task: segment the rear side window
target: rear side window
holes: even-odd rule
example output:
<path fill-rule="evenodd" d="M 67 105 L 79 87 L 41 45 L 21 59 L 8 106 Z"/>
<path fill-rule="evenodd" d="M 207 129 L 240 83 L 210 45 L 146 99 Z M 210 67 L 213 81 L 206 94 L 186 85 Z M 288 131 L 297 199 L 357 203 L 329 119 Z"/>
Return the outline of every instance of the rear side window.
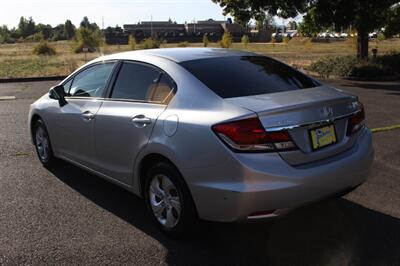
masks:
<path fill-rule="evenodd" d="M 165 101 L 171 93 L 173 89 L 173 85 L 165 75 L 160 71 L 150 66 L 138 63 L 128 62 L 124 62 L 120 70 L 111 95 L 111 98 L 118 99 L 123 99 L 139 101 L 152 102 L 160 103 Z"/>
<path fill-rule="evenodd" d="M 270 58 L 261 56 L 233 56 L 229 57 L 225 57 L 206 59 L 193 60 L 179 63 L 209 88 L 222 98 L 230 98 L 264 94 L 295 90 L 315 87 L 320 85 L 316 81 L 282 63 Z"/>

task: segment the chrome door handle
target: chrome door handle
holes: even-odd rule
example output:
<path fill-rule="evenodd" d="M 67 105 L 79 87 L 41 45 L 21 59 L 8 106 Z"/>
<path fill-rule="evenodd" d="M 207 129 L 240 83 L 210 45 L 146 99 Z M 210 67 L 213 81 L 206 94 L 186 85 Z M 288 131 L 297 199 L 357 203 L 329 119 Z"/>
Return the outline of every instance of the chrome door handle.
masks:
<path fill-rule="evenodd" d="M 85 112 L 81 114 L 81 116 L 85 121 L 89 121 L 95 118 L 95 115 L 89 111 L 85 111 Z"/>
<path fill-rule="evenodd" d="M 135 127 L 139 128 L 143 128 L 152 123 L 152 120 L 149 118 L 143 115 L 138 115 L 133 118 L 132 121 Z"/>

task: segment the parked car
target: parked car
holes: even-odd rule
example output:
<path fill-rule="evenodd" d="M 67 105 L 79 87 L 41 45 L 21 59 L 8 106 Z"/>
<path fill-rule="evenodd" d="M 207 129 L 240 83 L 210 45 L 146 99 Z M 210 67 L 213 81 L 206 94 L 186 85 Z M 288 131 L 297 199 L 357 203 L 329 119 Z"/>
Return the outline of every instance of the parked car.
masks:
<path fill-rule="evenodd" d="M 376 39 L 378 37 L 378 33 L 377 32 L 373 32 L 368 34 L 369 38 L 374 39 Z"/>
<path fill-rule="evenodd" d="M 143 198 L 152 218 L 161 229 L 171 235 L 177 236 L 188 231 L 198 219 L 227 222 L 264 220 L 282 216 L 295 208 L 320 200 L 348 193 L 366 180 L 373 158 L 371 134 L 364 121 L 364 108 L 355 96 L 321 83 L 274 59 L 248 52 L 219 49 L 195 48 L 179 48 L 128 52 L 100 57 L 81 67 L 31 105 L 29 115 L 29 130 L 40 161 L 45 167 L 51 167 L 57 158 L 67 161 L 116 184 Z"/>

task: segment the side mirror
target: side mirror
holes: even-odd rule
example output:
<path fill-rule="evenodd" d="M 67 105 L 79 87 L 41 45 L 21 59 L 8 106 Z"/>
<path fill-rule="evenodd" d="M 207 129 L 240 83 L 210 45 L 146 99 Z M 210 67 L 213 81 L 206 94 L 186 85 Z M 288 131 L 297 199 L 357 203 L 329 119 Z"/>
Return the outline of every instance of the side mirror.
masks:
<path fill-rule="evenodd" d="M 63 85 L 58 85 L 53 87 L 52 87 L 49 92 L 49 96 L 51 99 L 58 100 L 60 104 L 61 107 L 67 104 L 67 102 L 65 99 L 65 93 Z"/>

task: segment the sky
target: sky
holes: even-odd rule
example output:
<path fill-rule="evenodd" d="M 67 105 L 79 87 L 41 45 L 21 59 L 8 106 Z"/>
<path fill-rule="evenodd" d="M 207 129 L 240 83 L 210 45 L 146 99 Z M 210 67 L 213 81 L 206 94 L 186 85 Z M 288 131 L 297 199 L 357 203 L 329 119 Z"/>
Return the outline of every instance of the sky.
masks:
<path fill-rule="evenodd" d="M 27 18 L 31 16 L 36 23 L 42 23 L 54 26 L 65 22 L 68 18 L 77 26 L 85 15 L 91 22 L 95 22 L 102 28 L 102 18 L 104 18 L 104 27 L 111 26 L 135 23 L 142 21 L 150 21 L 152 16 L 153 21 L 166 20 L 171 19 L 180 23 L 209 19 L 222 20 L 224 19 L 222 8 L 210 0 L 117 0 L 113 1 L 109 0 L 6 0 L 0 0 L 0 25 L 6 25 L 11 28 L 17 26 L 21 15 Z M 283 22 L 278 19 L 278 23 Z"/>
<path fill-rule="evenodd" d="M 221 7 L 210 0 L 116 0 L 112 1 L 108 0 L 13 0 L 0 0 L 0 25 L 4 24 L 10 27 L 17 26 L 21 16 L 28 17 L 32 16 L 33 20 L 37 23 L 43 23 L 55 26 L 69 19 L 76 25 L 82 20 L 83 16 L 87 16 L 91 22 L 96 22 L 101 28 L 102 24 L 102 17 L 104 17 L 104 27 L 134 23 L 141 21 L 150 21 L 152 16 L 154 21 L 171 19 L 180 23 L 211 18 L 219 20 L 224 19 Z"/>

